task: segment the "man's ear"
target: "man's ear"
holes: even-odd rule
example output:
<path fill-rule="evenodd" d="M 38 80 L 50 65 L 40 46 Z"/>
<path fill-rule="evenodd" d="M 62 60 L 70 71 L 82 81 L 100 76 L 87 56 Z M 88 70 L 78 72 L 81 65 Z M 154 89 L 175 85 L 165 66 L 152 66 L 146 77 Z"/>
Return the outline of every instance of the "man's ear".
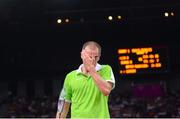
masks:
<path fill-rule="evenodd" d="M 82 52 L 81 50 L 80 54 L 81 60 L 82 58 Z"/>
<path fill-rule="evenodd" d="M 100 60 L 100 56 L 99 55 L 97 62 Z"/>
<path fill-rule="evenodd" d="M 80 53 L 80 56 L 82 60 L 83 58 L 83 49 Z"/>

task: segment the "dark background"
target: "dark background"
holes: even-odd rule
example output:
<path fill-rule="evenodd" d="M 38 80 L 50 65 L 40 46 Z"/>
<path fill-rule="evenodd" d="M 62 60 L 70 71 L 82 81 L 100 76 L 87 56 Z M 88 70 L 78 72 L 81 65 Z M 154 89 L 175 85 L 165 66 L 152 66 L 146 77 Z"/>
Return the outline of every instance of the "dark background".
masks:
<path fill-rule="evenodd" d="M 100 43 L 103 49 L 101 63 L 107 63 L 113 66 L 115 72 L 118 72 L 117 51 L 118 48 L 129 47 L 156 46 L 166 46 L 169 48 L 170 66 L 171 70 L 179 69 L 179 43 L 178 45 L 180 27 L 179 20 L 179 8 L 180 4 L 178 0 L 169 1 L 155 0 L 148 1 L 138 0 L 135 1 L 131 0 L 119 0 L 107 1 L 109 0 L 92 1 L 50 0 L 52 1 L 46 0 L 1 0 L 0 6 L 1 54 L 1 73 L 4 78 L 10 77 L 35 76 L 39 75 L 42 76 L 46 75 L 50 76 L 59 75 L 63 75 L 69 71 L 77 68 L 81 62 L 79 55 L 83 42 L 89 40 L 94 40 Z M 107 19 L 108 15 L 116 16 L 117 15 L 121 15 L 123 19 L 120 21 L 115 20 L 110 23 Z M 56 23 L 57 18 L 70 18 L 70 23 L 65 23 L 60 25 Z M 174 12 L 175 16 L 167 18 L 164 17 L 164 12 Z M 80 22 L 80 19 L 84 19 L 84 22 Z"/>
<path fill-rule="evenodd" d="M 180 4 L 179 0 L 97 0 L 99 1 L 91 0 L 0 0 L 0 52 L 1 56 L 0 61 L 0 68 L 1 72 L 0 79 L 0 116 L 4 117 L 8 109 L 8 105 L 12 106 L 10 102 L 14 103 L 18 103 L 18 98 L 13 101 L 11 97 L 26 96 L 32 101 L 31 98 L 38 96 L 38 97 L 49 96 L 48 101 L 54 96 L 54 101 L 57 102 L 60 91 L 62 87 L 65 75 L 72 70 L 77 69 L 81 63 L 80 54 L 81 48 L 84 42 L 90 40 L 97 41 L 102 47 L 102 56 L 100 62 L 102 64 L 108 64 L 112 66 L 116 80 L 116 87 L 114 91 L 116 95 L 119 92 L 123 92 L 130 91 L 133 84 L 148 84 L 157 83 L 166 84 L 165 91 L 180 90 L 180 52 L 179 42 L 180 36 Z M 117 50 L 119 48 L 144 47 L 155 47 L 159 47 L 163 46 L 168 48 L 168 52 L 167 56 L 168 62 L 168 72 L 141 74 L 126 76 L 119 75 L 119 66 Z M 173 12 L 175 16 L 164 17 L 164 12 Z M 63 24 L 57 24 L 57 20 L 59 17 L 63 20 Z M 115 18 L 111 21 L 108 21 L 107 18 L 110 14 Z M 71 21 L 68 23 L 64 22 L 67 17 Z M 121 15 L 122 19 L 118 20 L 116 15 Z M 56 110 L 56 105 L 51 113 L 55 114 Z"/>

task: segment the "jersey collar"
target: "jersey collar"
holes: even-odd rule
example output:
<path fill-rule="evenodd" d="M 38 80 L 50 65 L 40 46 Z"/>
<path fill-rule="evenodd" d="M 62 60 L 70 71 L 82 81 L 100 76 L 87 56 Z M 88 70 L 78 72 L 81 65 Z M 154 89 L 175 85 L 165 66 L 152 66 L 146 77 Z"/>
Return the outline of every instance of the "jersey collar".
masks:
<path fill-rule="evenodd" d="M 83 64 L 81 64 L 77 70 L 77 74 L 82 73 L 81 67 L 82 69 Z M 96 68 L 95 66 L 96 71 L 98 71 L 103 67 L 101 65 L 97 63 Z"/>

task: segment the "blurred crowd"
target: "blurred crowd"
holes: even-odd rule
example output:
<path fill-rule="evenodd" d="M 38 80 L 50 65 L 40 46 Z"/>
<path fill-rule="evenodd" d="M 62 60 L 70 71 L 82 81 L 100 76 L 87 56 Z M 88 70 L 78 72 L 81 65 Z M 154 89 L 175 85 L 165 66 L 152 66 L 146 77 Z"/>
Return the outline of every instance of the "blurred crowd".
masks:
<path fill-rule="evenodd" d="M 112 118 L 142 118 L 140 117 L 149 118 L 161 118 L 159 117 L 166 118 L 164 117 L 171 118 L 179 118 L 180 116 L 180 92 L 178 91 L 173 91 L 175 92 L 166 93 L 164 96 L 158 97 L 149 98 L 145 97 L 135 97 L 130 94 L 132 93 L 127 93 L 127 92 L 123 94 L 121 93 L 114 93 L 113 91 L 109 97 L 109 105 L 110 113 Z M 7 109 L 5 115 L 5 117 L 12 118 L 18 117 L 19 118 L 28 117 L 37 118 L 54 118 L 56 114 L 57 104 L 58 97 L 49 96 L 45 96 L 43 97 L 11 97 L 9 101 L 5 103 L 7 103 Z"/>
<path fill-rule="evenodd" d="M 7 111 L 5 115 L 5 117 L 12 118 L 38 118 L 54 118 L 55 116 L 56 111 L 57 107 L 57 98 L 55 97 L 46 96 L 42 97 L 12 97 L 7 103 L 7 107 L 8 105 Z"/>
<path fill-rule="evenodd" d="M 122 118 L 179 118 L 180 116 L 180 93 L 179 91 L 175 91 L 173 92 L 167 93 L 166 92 L 164 96 L 154 97 L 135 97 L 130 94 L 131 93 L 119 94 L 111 94 L 109 101 L 110 107 L 110 111 L 111 117 L 117 118 L 115 117 Z"/>

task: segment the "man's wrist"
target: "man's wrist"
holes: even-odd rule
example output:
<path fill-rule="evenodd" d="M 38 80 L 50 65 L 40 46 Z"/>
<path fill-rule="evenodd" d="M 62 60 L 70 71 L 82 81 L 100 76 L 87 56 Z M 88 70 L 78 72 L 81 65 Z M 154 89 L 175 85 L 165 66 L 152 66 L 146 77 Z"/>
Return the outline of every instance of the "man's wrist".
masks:
<path fill-rule="evenodd" d="M 98 72 L 94 69 L 91 69 L 89 72 L 90 75 L 92 76 Z"/>

